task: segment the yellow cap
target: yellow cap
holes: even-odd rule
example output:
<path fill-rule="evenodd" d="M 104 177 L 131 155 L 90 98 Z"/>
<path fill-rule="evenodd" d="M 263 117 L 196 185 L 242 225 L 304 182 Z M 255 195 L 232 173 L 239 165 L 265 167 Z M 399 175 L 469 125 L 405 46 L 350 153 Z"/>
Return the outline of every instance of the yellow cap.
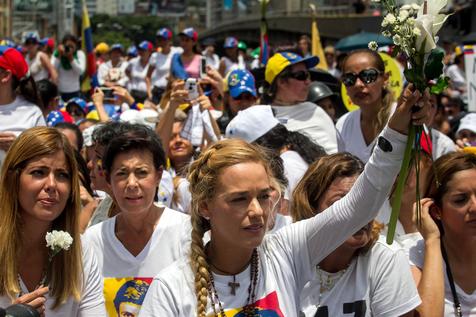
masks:
<path fill-rule="evenodd" d="M 95 51 L 100 54 L 104 54 L 109 52 L 109 45 L 107 43 L 103 42 L 100 43 L 96 45 Z"/>
<path fill-rule="evenodd" d="M 319 59 L 317 56 L 313 56 L 305 58 L 303 58 L 299 55 L 291 52 L 281 52 L 273 55 L 268 61 L 265 71 L 265 80 L 270 84 L 272 84 L 275 78 L 288 66 L 300 63 L 304 63 L 308 69 L 314 67 L 319 63 Z"/>

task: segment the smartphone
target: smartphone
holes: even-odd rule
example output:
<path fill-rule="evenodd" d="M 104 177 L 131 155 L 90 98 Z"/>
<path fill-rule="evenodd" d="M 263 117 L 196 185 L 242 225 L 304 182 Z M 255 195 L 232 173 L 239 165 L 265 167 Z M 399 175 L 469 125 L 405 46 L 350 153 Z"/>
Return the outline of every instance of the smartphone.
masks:
<path fill-rule="evenodd" d="M 207 74 L 206 65 L 207 65 L 206 61 L 206 57 L 205 56 L 201 56 L 200 65 L 200 78 L 204 78 Z"/>
<path fill-rule="evenodd" d="M 114 92 L 115 91 L 111 88 L 107 87 L 100 87 L 100 88 L 104 94 L 104 98 L 107 99 L 115 99 Z"/>
<path fill-rule="evenodd" d="M 185 82 L 185 90 L 187 90 L 189 94 L 189 98 L 187 99 L 191 100 L 195 99 L 199 97 L 198 88 L 198 84 L 197 79 L 193 78 L 188 78 Z"/>

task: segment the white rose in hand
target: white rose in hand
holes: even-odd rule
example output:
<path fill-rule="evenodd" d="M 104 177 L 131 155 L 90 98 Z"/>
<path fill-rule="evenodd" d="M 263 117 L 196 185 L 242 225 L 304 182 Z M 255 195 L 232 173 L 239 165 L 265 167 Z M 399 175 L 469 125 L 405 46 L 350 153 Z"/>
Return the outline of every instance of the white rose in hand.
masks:
<path fill-rule="evenodd" d="M 62 250 L 69 250 L 73 242 L 73 238 L 71 236 L 68 232 L 62 231 L 53 230 L 53 231 L 47 233 L 45 238 L 47 243 L 47 246 L 52 252 L 51 258 L 52 257 Z"/>
<path fill-rule="evenodd" d="M 440 14 L 440 11 L 447 5 L 447 0 L 428 0 L 426 7 L 426 13 L 424 13 L 425 5 L 422 5 L 419 9 L 417 16 L 415 20 L 415 27 L 419 30 L 421 35 L 416 37 L 416 47 L 419 51 L 425 43 L 423 50 L 425 54 L 429 54 L 432 49 L 436 48 L 436 41 L 435 39 L 436 35 L 441 28 L 448 17 L 448 15 Z M 418 33 L 418 31 L 414 31 L 414 33 Z"/>

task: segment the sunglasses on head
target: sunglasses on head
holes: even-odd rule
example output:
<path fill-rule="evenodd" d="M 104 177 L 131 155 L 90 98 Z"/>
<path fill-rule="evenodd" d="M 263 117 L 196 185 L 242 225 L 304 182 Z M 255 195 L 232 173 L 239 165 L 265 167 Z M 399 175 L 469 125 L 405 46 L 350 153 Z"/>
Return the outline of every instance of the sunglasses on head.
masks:
<path fill-rule="evenodd" d="M 309 79 L 310 79 L 310 75 L 309 71 L 305 70 L 301 70 L 303 71 L 292 72 L 287 75 L 288 79 L 289 78 L 295 79 L 301 81 L 305 81 Z"/>
<path fill-rule="evenodd" d="M 342 80 L 343 84 L 347 87 L 351 87 L 354 86 L 358 78 L 365 84 L 369 84 L 374 82 L 376 81 L 378 77 L 382 72 L 376 69 L 372 68 L 368 69 L 366 69 L 357 74 L 353 73 L 346 73 L 342 76 Z"/>

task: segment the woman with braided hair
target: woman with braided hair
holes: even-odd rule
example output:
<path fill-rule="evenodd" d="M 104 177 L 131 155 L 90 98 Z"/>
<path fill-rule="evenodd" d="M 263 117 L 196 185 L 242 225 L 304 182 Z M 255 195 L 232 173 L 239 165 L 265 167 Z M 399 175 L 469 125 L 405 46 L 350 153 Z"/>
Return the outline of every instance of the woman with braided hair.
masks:
<path fill-rule="evenodd" d="M 411 86 L 404 92 L 405 97 L 382 133 L 378 146 L 350 192 L 326 211 L 310 218 L 285 227 L 273 234 L 265 235 L 269 216 L 274 207 L 274 182 L 267 157 L 260 148 L 240 140 L 226 140 L 218 142 L 205 151 L 191 166 L 189 178 L 192 200 L 192 240 L 190 257 L 182 259 L 159 273 L 151 284 L 140 312 L 139 317 L 162 316 L 195 316 L 284 316 L 289 317 L 298 316 L 300 291 L 311 278 L 312 268 L 354 233 L 373 219 L 391 189 L 401 163 L 406 140 L 405 134 L 410 123 L 420 124 L 426 119 L 429 107 L 428 96 L 421 98 L 420 92 L 412 92 Z M 210 241 L 204 245 L 202 236 L 210 229 Z M 423 106 L 412 113 L 411 109 L 418 101 Z"/>

